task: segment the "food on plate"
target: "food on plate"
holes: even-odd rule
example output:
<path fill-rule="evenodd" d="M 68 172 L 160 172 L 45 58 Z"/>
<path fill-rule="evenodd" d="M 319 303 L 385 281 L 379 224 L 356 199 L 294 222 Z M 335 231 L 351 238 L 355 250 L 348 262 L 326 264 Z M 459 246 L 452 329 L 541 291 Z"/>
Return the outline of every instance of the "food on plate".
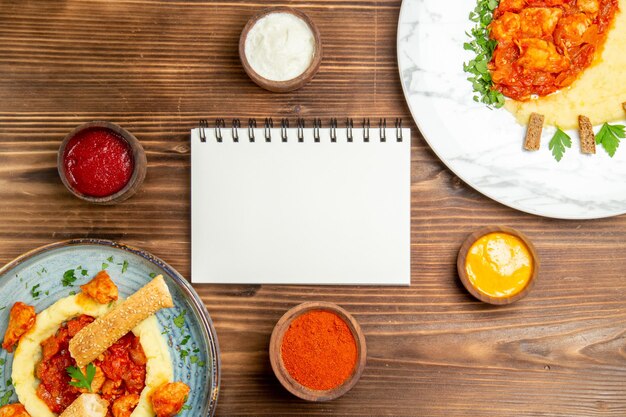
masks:
<path fill-rule="evenodd" d="M 489 26 L 491 39 L 497 42 L 489 67 L 495 89 L 514 100 L 525 101 L 534 96 L 545 96 L 572 84 L 586 68 L 591 65 L 597 52 L 601 50 L 618 7 L 618 0 L 502 0 L 493 13 L 493 20 Z"/>
<path fill-rule="evenodd" d="M 140 398 L 138 394 L 127 394 L 120 397 L 114 402 L 111 410 L 114 417 L 129 417 L 139 402 Z"/>
<path fill-rule="evenodd" d="M 109 403 L 96 394 L 87 393 L 83 393 L 68 407 L 61 413 L 59 417 L 106 417 L 108 411 Z"/>
<path fill-rule="evenodd" d="M 28 413 L 25 408 L 22 404 L 11 404 L 0 407 L 0 417 L 32 417 Z"/>
<path fill-rule="evenodd" d="M 589 118 L 583 115 L 579 115 L 579 133 L 580 137 L 581 149 L 582 153 L 591 154 L 596 154 L 596 144 L 595 135 L 593 131 L 593 126 Z"/>
<path fill-rule="evenodd" d="M 524 241 L 518 237 L 504 232 L 493 232 L 478 238 L 471 246 L 467 254 L 464 267 L 468 279 L 472 286 L 480 293 L 495 298 L 501 298 L 514 296 L 524 290 L 530 282 L 533 275 L 534 267 L 533 257 L 530 250 Z"/>
<path fill-rule="evenodd" d="M 476 57 L 463 65 L 476 92 L 474 100 L 496 107 L 504 107 L 512 113 L 520 124 L 525 124 L 533 113 L 544 115 L 544 124 L 557 127 L 557 131 L 550 142 L 550 150 L 557 161 L 561 159 L 571 139 L 564 131 L 577 128 L 587 136 L 581 138 L 582 152 L 593 154 L 598 143 L 613 157 L 621 139 L 621 128 L 609 125 L 595 135 L 595 144 L 591 140 L 593 128 L 584 123 L 582 130 L 578 116 L 583 115 L 589 120 L 607 122 L 623 119 L 625 111 L 620 107 L 626 94 L 626 56 L 623 52 L 626 46 L 626 0 L 478 0 L 477 6 L 470 16 L 475 25 L 471 32 L 472 39 L 464 47 L 475 53 Z"/>
<path fill-rule="evenodd" d="M 2 348 L 10 352 L 12 352 L 15 345 L 26 332 L 34 326 L 36 319 L 36 315 L 34 307 L 28 305 L 22 302 L 17 302 L 11 307 L 8 326 L 5 332 Z"/>
<path fill-rule="evenodd" d="M 81 293 L 62 298 L 38 314 L 32 328 L 21 337 L 14 356 L 11 376 L 19 401 L 31 417 L 79 416 L 92 417 L 151 417 L 155 415 L 152 405 L 152 394 L 158 388 L 172 381 L 173 371 L 169 349 L 162 335 L 155 315 L 145 313 L 158 310 L 157 306 L 173 306 L 170 294 L 162 277 L 158 276 L 125 301 L 98 302 L 116 295 L 110 285 L 116 286 L 108 275 L 100 273 L 90 282 L 82 287 L 91 294 Z M 95 333 L 96 340 L 111 339 L 111 333 L 121 334 L 87 363 L 77 363 L 70 353 L 72 341 L 86 329 L 101 321 L 107 322 L 113 316 L 117 328 L 104 326 L 106 334 Z M 80 410 L 89 410 L 86 415 Z M 18 414 L 14 417 L 24 417 Z"/>
<path fill-rule="evenodd" d="M 173 302 L 166 284 L 161 276 L 157 276 L 149 283 L 94 322 L 84 328 L 75 335 L 69 343 L 69 351 L 79 367 L 85 366 L 105 351 L 119 339 L 130 331 L 141 322 L 163 308 L 173 307 Z"/>
<path fill-rule="evenodd" d="M 540 148 L 540 144 L 544 121 L 544 116 L 536 113 L 531 113 L 529 121 L 526 136 L 524 144 L 524 149 L 531 151 L 535 151 Z"/>
<path fill-rule="evenodd" d="M 90 282 L 81 286 L 80 287 L 83 293 L 89 296 L 101 304 L 106 304 L 118 299 L 118 291 L 117 287 L 113 282 L 107 272 L 103 270 L 98 273 Z"/>
<path fill-rule="evenodd" d="M 619 0 L 619 9 L 615 15 L 614 22 L 605 33 L 606 39 L 604 46 L 596 51 L 594 62 L 580 74 L 578 78 L 570 86 L 555 93 L 541 98 L 524 101 L 508 100 L 505 107 L 514 114 L 520 124 L 526 121 L 530 113 L 537 112 L 546 115 L 546 124 L 560 127 L 564 129 L 576 129 L 578 125 L 578 116 L 582 114 L 596 122 L 611 122 L 625 118 L 621 104 L 626 96 L 626 72 L 622 70 L 626 65 L 626 56 L 623 52 L 626 48 L 626 0 Z"/>
<path fill-rule="evenodd" d="M 178 414 L 182 409 L 187 399 L 190 389 L 187 385 L 181 382 L 165 383 L 154 390 L 151 396 L 151 401 L 153 409 L 157 417 L 172 417 Z"/>
<path fill-rule="evenodd" d="M 132 333 L 126 334 L 102 354 L 101 358 L 83 368 L 75 367 L 68 351 L 69 341 L 83 328 L 94 321 L 93 317 L 86 315 L 81 315 L 70 320 L 61 326 L 57 333 L 42 342 L 42 358 L 36 367 L 36 375 L 40 382 L 37 391 L 38 397 L 45 402 L 50 410 L 56 413 L 60 413 L 72 404 L 81 393 L 90 392 L 99 393 L 106 400 L 111 402 L 114 409 L 116 403 L 125 395 L 132 394 L 139 395 L 145 386 L 146 361 L 144 352 L 138 337 Z M 139 356 L 143 360 L 135 360 Z"/>
<path fill-rule="evenodd" d="M 560 127 L 564 129 L 576 129 L 578 125 L 578 115 L 585 115 L 595 123 L 610 122 L 624 119 L 624 111 L 621 104 L 626 96 L 626 71 L 622 71 L 626 66 L 626 55 L 624 51 L 626 47 L 626 0 L 619 0 L 619 9 L 616 13 L 613 24 L 606 33 L 606 40 L 603 47 L 596 51 L 593 63 L 582 72 L 576 80 L 568 87 L 547 96 L 525 101 L 507 100 L 505 107 L 514 114 L 519 123 L 523 124 L 527 120 L 530 113 L 535 112 L 546 115 L 546 124 Z"/>

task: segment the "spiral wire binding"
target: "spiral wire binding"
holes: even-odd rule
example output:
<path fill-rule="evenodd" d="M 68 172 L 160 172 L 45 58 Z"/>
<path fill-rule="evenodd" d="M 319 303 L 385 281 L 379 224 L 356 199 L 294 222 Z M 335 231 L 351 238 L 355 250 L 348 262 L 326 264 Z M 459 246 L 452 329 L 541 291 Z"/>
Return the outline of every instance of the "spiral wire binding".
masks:
<path fill-rule="evenodd" d="M 314 141 L 316 142 L 320 142 L 320 130 L 322 126 L 321 119 L 317 118 L 316 117 L 313 121 L 313 129 Z"/>
<path fill-rule="evenodd" d="M 402 119 L 398 118 L 396 118 L 395 121 L 396 137 L 398 142 L 402 142 L 403 138 L 402 127 Z"/>
<path fill-rule="evenodd" d="M 298 142 L 302 143 L 304 141 L 304 137 L 305 121 L 303 118 L 298 118 L 297 121 L 297 126 Z"/>
<path fill-rule="evenodd" d="M 380 138 L 381 142 L 386 142 L 386 119 L 379 119 Z"/>
<path fill-rule="evenodd" d="M 287 118 L 283 118 L 282 120 L 281 118 L 281 136 L 282 142 L 287 142 L 288 136 L 287 128 L 288 130 L 289 128 L 289 121 Z"/>
<path fill-rule="evenodd" d="M 204 119 L 201 119 L 199 122 L 199 129 L 200 139 L 202 143 L 206 142 L 206 134 L 205 129 L 208 129 L 208 120 Z"/>
<path fill-rule="evenodd" d="M 337 130 L 337 119 L 335 118 L 331 118 L 330 121 L 330 134 L 331 142 L 333 142 L 333 143 L 337 141 L 336 128 Z"/>
<path fill-rule="evenodd" d="M 218 118 L 215 122 L 215 137 L 218 143 L 223 143 L 223 134 L 222 130 L 225 129 L 226 124 L 224 119 Z M 272 137 L 273 122 L 273 118 L 265 118 L 264 123 L 264 135 L 266 142 L 271 142 Z M 318 118 L 313 118 L 313 132 L 314 142 L 320 143 L 320 131 L 322 128 L 322 121 Z M 364 142 L 370 142 L 370 131 L 371 125 L 369 117 L 362 119 L 363 139 Z M 288 142 L 288 131 L 290 123 L 288 118 L 281 118 L 281 138 L 282 142 Z M 250 142 L 255 142 L 255 130 L 257 127 L 257 121 L 253 118 L 249 118 L 247 131 Z M 209 127 L 208 119 L 201 119 L 199 122 L 199 134 L 201 142 L 206 142 L 206 132 Z M 241 123 L 240 119 L 232 119 L 232 138 L 235 143 L 239 143 L 239 130 L 241 127 Z M 354 122 L 352 118 L 346 118 L 346 136 L 349 143 L 354 142 L 353 132 L 354 126 Z M 386 133 L 387 123 L 386 118 L 379 118 L 379 135 L 381 143 L 387 141 Z M 305 119 L 301 118 L 297 118 L 297 130 L 298 142 L 304 142 Z M 336 118 L 331 118 L 329 131 L 331 142 L 336 143 L 338 123 Z M 396 139 L 398 143 L 403 141 L 402 119 L 396 117 L 395 121 Z"/>
<path fill-rule="evenodd" d="M 347 118 L 346 121 L 346 129 L 347 141 L 351 143 L 352 141 L 353 143 L 353 131 L 352 133 L 353 125 L 353 119 L 349 118 Z"/>
<path fill-rule="evenodd" d="M 370 120 L 369 118 L 367 119 L 363 119 L 362 126 L 363 130 L 363 134 L 364 142 L 369 142 L 370 136 L 369 138 L 370 128 Z"/>
<path fill-rule="evenodd" d="M 238 130 L 241 126 L 240 120 L 238 119 L 233 119 L 232 122 L 232 136 L 233 140 L 235 143 L 239 142 L 239 135 Z"/>
<path fill-rule="evenodd" d="M 271 118 L 265 118 L 264 131 L 266 142 L 271 142 L 271 130 L 273 127 L 273 119 Z"/>
<path fill-rule="evenodd" d="M 218 142 L 221 143 L 222 141 L 222 129 L 225 128 L 225 123 L 224 119 L 216 119 L 215 135 Z"/>
<path fill-rule="evenodd" d="M 255 137 L 254 128 L 255 130 L 257 128 L 257 124 L 256 119 L 250 118 L 248 121 L 248 134 L 250 141 L 251 142 L 255 142 Z"/>

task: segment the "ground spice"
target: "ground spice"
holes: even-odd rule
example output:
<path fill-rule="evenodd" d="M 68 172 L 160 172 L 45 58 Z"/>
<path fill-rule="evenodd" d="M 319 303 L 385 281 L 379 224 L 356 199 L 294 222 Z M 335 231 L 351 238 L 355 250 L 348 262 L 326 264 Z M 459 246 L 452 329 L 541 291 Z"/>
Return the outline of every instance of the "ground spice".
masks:
<path fill-rule="evenodd" d="M 328 390 L 339 386 L 349 378 L 357 363 L 357 348 L 355 338 L 345 321 L 333 312 L 321 310 L 312 310 L 296 318 L 284 334 L 281 347 L 281 356 L 286 369 L 291 376 L 302 385 L 315 390 Z"/>

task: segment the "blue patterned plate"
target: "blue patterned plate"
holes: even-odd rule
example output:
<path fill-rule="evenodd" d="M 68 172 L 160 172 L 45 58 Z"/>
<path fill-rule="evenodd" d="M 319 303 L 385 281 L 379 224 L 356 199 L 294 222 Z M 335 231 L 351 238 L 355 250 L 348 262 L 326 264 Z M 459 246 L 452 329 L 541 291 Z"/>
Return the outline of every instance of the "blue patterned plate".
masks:
<path fill-rule="evenodd" d="M 61 298 L 80 291 L 79 286 L 87 282 L 100 270 L 106 269 L 119 288 L 120 296 L 125 298 L 139 289 L 157 275 L 162 274 L 174 299 L 175 307 L 158 312 L 157 317 L 162 333 L 167 339 L 174 371 L 174 380 L 187 383 L 192 389 L 185 407 L 179 417 L 214 416 L 220 384 L 220 365 L 218 340 L 207 310 L 193 288 L 177 271 L 161 260 L 146 252 L 106 240 L 90 239 L 79 239 L 54 243 L 28 252 L 0 269 L 0 335 L 4 334 L 8 321 L 9 311 L 14 302 L 21 301 L 34 306 L 38 314 Z M 3 350 L 0 354 L 0 405 L 17 401 L 10 379 L 12 368 L 12 355 Z"/>

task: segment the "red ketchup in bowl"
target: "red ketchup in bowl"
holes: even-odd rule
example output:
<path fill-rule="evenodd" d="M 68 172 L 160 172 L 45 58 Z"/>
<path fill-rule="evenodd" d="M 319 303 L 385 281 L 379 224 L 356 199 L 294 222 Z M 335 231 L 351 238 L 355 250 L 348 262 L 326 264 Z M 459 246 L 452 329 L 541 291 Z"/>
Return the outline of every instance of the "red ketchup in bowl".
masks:
<path fill-rule="evenodd" d="M 105 197 L 116 193 L 124 188 L 131 178 L 134 168 L 134 163 L 132 150 L 128 142 L 121 136 L 112 130 L 104 127 L 92 127 L 81 131 L 71 138 L 67 144 L 63 157 L 63 163 L 66 177 L 72 188 L 84 195 L 95 197 Z"/>

